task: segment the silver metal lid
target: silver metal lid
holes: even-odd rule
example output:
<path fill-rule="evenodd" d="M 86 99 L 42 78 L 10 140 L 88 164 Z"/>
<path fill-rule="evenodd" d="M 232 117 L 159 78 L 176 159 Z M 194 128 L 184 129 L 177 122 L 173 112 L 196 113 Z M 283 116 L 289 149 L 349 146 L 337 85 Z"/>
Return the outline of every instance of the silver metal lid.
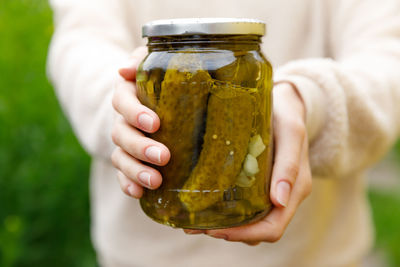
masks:
<path fill-rule="evenodd" d="M 263 36 L 266 31 L 266 26 L 263 21 L 254 19 L 238 18 L 184 18 L 182 19 L 156 20 L 145 24 L 142 28 L 142 37 L 179 35 L 192 35 L 196 34 L 203 35 L 232 35 L 236 34 L 255 35 Z"/>

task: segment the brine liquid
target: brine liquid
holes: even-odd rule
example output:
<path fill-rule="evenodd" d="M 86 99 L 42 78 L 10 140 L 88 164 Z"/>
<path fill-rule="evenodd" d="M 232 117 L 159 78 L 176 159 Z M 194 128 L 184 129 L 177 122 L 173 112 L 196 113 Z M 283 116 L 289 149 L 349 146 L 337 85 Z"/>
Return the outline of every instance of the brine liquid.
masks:
<path fill-rule="evenodd" d="M 271 111 L 271 68 L 269 64 L 257 57 L 255 53 L 245 53 L 237 55 L 231 51 L 206 51 L 179 50 L 167 52 L 152 52 L 139 69 L 137 80 L 138 96 L 142 103 L 156 111 L 161 121 L 160 129 L 150 137 L 166 145 L 171 150 L 171 160 L 165 167 L 154 166 L 163 175 L 163 183 L 158 190 L 146 190 L 140 204 L 146 214 L 158 222 L 175 227 L 198 229 L 224 228 L 247 223 L 266 214 L 270 208 L 269 191 L 269 179 L 271 170 L 272 146 Z"/>

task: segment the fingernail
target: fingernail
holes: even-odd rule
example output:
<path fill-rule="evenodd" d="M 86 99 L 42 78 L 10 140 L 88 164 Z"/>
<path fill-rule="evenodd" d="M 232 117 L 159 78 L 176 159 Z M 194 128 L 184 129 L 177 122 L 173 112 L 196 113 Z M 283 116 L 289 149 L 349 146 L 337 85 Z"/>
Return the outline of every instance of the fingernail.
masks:
<path fill-rule="evenodd" d="M 135 193 L 134 190 L 134 186 L 133 185 L 129 185 L 127 188 L 128 191 L 131 196 L 135 196 L 134 193 Z"/>
<path fill-rule="evenodd" d="M 277 184 L 277 200 L 282 206 L 287 207 L 289 201 L 291 188 L 290 184 L 284 181 L 282 181 Z"/>
<path fill-rule="evenodd" d="M 145 186 L 150 187 L 152 186 L 151 181 L 151 177 L 150 173 L 143 171 L 138 174 L 138 180 Z"/>
<path fill-rule="evenodd" d="M 151 130 L 152 129 L 154 120 L 153 119 L 151 116 L 145 113 L 143 113 L 138 116 L 138 122 L 140 126 L 141 127 L 147 130 Z"/>
<path fill-rule="evenodd" d="M 145 152 L 146 157 L 150 159 L 152 161 L 156 162 L 161 163 L 161 149 L 155 146 L 151 146 L 147 148 Z"/>
<path fill-rule="evenodd" d="M 215 238 L 220 239 L 228 240 L 228 236 L 224 234 L 210 234 L 210 236 Z"/>

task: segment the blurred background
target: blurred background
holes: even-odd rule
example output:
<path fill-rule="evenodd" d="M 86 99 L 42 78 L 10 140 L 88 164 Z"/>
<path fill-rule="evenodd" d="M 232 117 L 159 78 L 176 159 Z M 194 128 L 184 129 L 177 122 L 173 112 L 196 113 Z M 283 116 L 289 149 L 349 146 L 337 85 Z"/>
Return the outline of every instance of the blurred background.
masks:
<path fill-rule="evenodd" d="M 90 222 L 88 184 L 90 158 L 78 143 L 67 120 L 61 111 L 53 90 L 46 77 L 45 68 L 47 50 L 53 30 L 51 10 L 46 0 L 0 0 L 0 266 L 59 266 L 97 266 L 95 253 L 90 242 Z M 369 193 L 376 230 L 375 249 L 366 262 L 367 266 L 400 266 L 400 142 L 385 159 L 369 173 L 370 188 Z"/>

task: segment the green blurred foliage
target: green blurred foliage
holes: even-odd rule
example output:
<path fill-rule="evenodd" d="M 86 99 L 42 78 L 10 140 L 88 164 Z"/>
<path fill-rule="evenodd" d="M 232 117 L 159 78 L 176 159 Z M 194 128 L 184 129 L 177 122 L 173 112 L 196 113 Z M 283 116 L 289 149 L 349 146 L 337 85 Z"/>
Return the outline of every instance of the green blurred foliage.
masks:
<path fill-rule="evenodd" d="M 369 195 L 374 217 L 374 221 L 376 229 L 376 247 L 384 252 L 391 267 L 400 266 L 400 190 L 398 190 L 397 194 L 383 194 L 372 190 Z"/>
<path fill-rule="evenodd" d="M 0 0 L 0 216 L 0 266 L 54 266 L 57 262 L 57 266 L 96 266 L 95 254 L 90 242 L 89 227 L 88 179 L 90 158 L 82 149 L 75 138 L 67 121 L 61 111 L 52 88 L 46 79 L 45 64 L 47 49 L 53 29 L 52 24 L 52 14 L 46 0 Z"/>
<path fill-rule="evenodd" d="M 88 182 L 90 158 L 81 148 L 59 106 L 51 86 L 46 79 L 45 68 L 47 48 L 53 31 L 51 11 L 46 0 L 0 0 L 0 266 L 59 266 L 96 266 L 96 258 L 90 240 Z M 396 194 L 385 194 L 373 191 L 369 194 L 371 201 L 377 235 L 376 247 L 385 250 L 392 266 L 400 266 L 400 191 Z M 400 156 L 400 141 L 394 148 Z"/>
<path fill-rule="evenodd" d="M 371 203 L 376 234 L 376 240 L 375 247 L 383 251 L 391 267 L 396 267 L 400 266 L 400 186 L 394 188 L 389 192 L 384 193 L 378 190 L 371 189 L 369 193 L 370 203 Z M 400 140 L 398 140 L 393 149 L 396 160 L 400 165 Z M 398 177 L 399 181 L 400 177 Z"/>

